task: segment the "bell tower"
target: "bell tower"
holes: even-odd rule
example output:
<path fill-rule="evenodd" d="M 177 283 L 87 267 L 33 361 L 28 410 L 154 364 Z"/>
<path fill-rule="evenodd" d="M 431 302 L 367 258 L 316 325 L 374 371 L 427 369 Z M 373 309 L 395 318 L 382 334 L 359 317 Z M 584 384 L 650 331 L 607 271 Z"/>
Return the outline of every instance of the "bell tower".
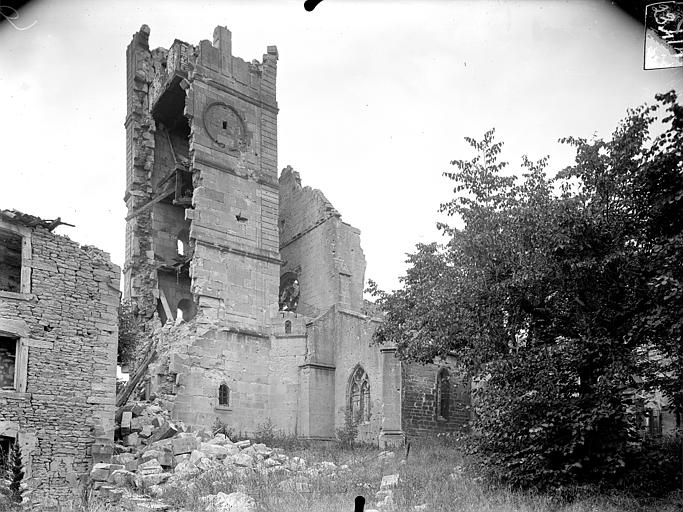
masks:
<path fill-rule="evenodd" d="M 162 320 L 197 317 L 197 321 L 266 333 L 270 317 L 277 313 L 280 266 L 278 224 L 277 130 L 276 71 L 278 56 L 276 46 L 269 46 L 261 61 L 248 62 L 232 55 L 231 32 L 225 27 L 215 27 L 213 41 L 203 40 L 196 47 L 176 39 L 169 49 L 148 49 L 149 28 L 143 25 L 128 47 L 127 184 L 125 200 L 128 205 L 124 296 L 134 298 L 147 318 L 156 310 Z"/>

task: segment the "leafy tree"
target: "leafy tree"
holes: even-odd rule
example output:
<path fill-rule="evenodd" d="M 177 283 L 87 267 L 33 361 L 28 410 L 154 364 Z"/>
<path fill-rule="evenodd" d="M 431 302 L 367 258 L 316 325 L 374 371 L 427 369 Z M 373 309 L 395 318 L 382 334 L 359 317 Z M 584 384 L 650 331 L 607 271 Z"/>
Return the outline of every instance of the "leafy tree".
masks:
<path fill-rule="evenodd" d="M 505 174 L 507 163 L 498 161 L 503 143 L 495 142 L 493 129 L 480 141 L 465 138 L 477 154 L 470 160 L 454 160 L 455 171 L 443 174 L 456 183 L 453 200 L 441 205 L 441 211 L 462 221 L 462 228 L 439 224 L 447 243 L 420 245 L 410 258 L 402 289 L 389 294 L 369 285 L 386 317 L 374 336 L 378 342 L 394 341 L 402 358 L 427 362 L 440 355 L 454 352 L 473 375 L 487 382 L 475 394 L 476 432 L 472 445 L 495 474 L 511 483 L 522 486 L 553 487 L 577 481 L 617 481 L 625 473 L 628 451 L 635 440 L 624 391 L 635 386 L 633 375 L 644 376 L 645 386 L 662 388 L 681 411 L 681 331 L 683 319 L 683 178 L 682 149 L 683 111 L 672 92 L 657 96 L 658 106 L 632 109 L 607 141 L 566 138 L 561 141 L 576 147 L 576 162 L 550 179 L 546 176 L 547 158 L 534 162 L 522 157 L 522 180 Z M 661 134 L 650 140 L 658 121 Z"/>
<path fill-rule="evenodd" d="M 119 327 L 117 361 L 122 365 L 134 363 L 138 338 L 140 334 L 140 328 L 137 316 L 137 306 L 132 300 L 122 300 L 118 308 Z"/>
<path fill-rule="evenodd" d="M 23 481 L 24 473 L 21 450 L 18 442 L 14 442 L 11 446 L 8 454 L 3 453 L 0 449 L 0 495 L 4 496 L 9 500 L 10 506 L 11 511 L 22 502 L 23 496 L 23 490 L 21 486 Z"/>

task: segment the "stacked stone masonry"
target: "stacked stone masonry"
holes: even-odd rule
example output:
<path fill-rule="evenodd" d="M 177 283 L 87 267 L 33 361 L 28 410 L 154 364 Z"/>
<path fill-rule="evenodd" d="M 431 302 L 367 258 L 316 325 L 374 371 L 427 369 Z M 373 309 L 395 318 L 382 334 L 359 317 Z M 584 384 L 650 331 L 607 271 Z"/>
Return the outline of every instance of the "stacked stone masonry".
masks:
<path fill-rule="evenodd" d="M 290 167 L 277 174 L 277 117 L 276 84 L 277 48 L 269 46 L 261 61 L 247 62 L 232 55 L 231 32 L 217 26 L 212 39 L 193 45 L 177 40 L 167 49 L 149 50 L 149 27 L 143 26 L 128 47 L 127 186 L 124 198 L 128 207 L 124 295 L 138 303 L 140 313 L 159 343 L 159 358 L 149 369 L 147 393 L 162 397 L 173 418 L 193 428 L 207 428 L 218 420 L 244 432 L 252 432 L 268 419 L 279 429 L 310 439 L 333 440 L 349 411 L 357 416 L 360 440 L 384 444 L 403 442 L 406 434 L 454 431 L 466 422 L 468 395 L 459 391 L 456 364 L 450 360 L 453 391 L 447 393 L 450 416 L 441 420 L 434 411 L 444 402 L 433 397 L 441 365 L 407 366 L 395 358 L 395 347 L 374 345 L 371 338 L 380 320 L 363 300 L 366 263 L 360 243 L 360 231 L 346 223 L 321 191 L 302 186 L 300 175 Z M 180 306 L 181 301 L 193 302 L 191 319 Z M 363 391 L 352 383 L 352 375 L 363 376 Z"/>
<path fill-rule="evenodd" d="M 110 262 L 107 254 L 93 247 L 81 246 L 65 237 L 52 233 L 50 223 L 18 212 L 2 211 L 0 215 L 0 232 L 11 232 L 22 236 L 21 288 L 19 292 L 0 291 L 0 336 L 16 340 L 14 373 L 0 390 L 0 436 L 20 443 L 25 467 L 25 477 L 30 490 L 29 499 L 33 506 L 48 507 L 80 500 L 79 484 L 83 482 L 95 461 L 110 454 L 114 430 L 115 380 L 118 327 L 117 316 L 120 270 Z"/>

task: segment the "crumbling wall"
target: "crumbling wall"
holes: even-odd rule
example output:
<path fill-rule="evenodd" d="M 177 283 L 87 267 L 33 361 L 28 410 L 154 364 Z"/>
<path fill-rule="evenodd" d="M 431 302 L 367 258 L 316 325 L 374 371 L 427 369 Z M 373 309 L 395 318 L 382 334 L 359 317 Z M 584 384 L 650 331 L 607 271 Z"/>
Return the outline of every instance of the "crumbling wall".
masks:
<path fill-rule="evenodd" d="M 124 297 L 134 299 L 138 306 L 140 313 L 144 318 L 151 317 L 156 310 L 158 297 L 155 264 L 151 233 L 152 227 L 151 208 L 143 208 L 152 198 L 152 185 L 150 177 L 154 164 L 155 132 L 156 128 L 154 120 L 150 112 L 149 92 L 155 73 L 155 62 L 149 49 L 149 27 L 143 25 L 139 32 L 135 34 L 127 49 L 127 114 L 125 122 L 126 134 L 126 187 L 124 198 L 127 207 L 124 276 Z"/>
<path fill-rule="evenodd" d="M 436 364 L 403 363 L 402 390 L 402 409 L 403 429 L 407 436 L 417 436 L 426 434 L 449 433 L 456 432 L 464 427 L 470 418 L 469 399 L 470 387 L 468 381 L 463 379 L 461 370 L 456 364 L 452 357 L 448 361 Z M 448 414 L 446 418 L 441 418 L 438 410 L 437 375 L 441 368 L 448 370 L 450 381 L 448 400 Z"/>
<path fill-rule="evenodd" d="M 284 263 L 280 273 L 294 272 L 299 278 L 300 294 L 298 312 L 313 317 L 318 316 L 335 304 L 340 304 L 349 309 L 360 312 L 363 307 L 364 274 L 366 265 L 360 242 L 360 231 L 341 220 L 341 216 L 320 191 L 301 186 L 299 174 L 288 166 L 282 172 L 280 179 L 280 213 L 279 220 L 281 257 Z"/>
<path fill-rule="evenodd" d="M 16 437 L 22 446 L 31 498 L 34 504 L 57 505 L 80 499 L 80 485 L 94 462 L 106 458 L 112 453 L 104 447 L 113 440 L 116 360 L 118 327 L 117 318 L 119 268 L 111 263 L 107 254 L 93 247 L 80 247 L 66 237 L 55 235 L 43 227 L 19 227 L 25 243 L 30 245 L 29 257 L 23 259 L 24 269 L 29 269 L 30 282 L 24 282 L 26 293 L 0 293 L 0 331 L 3 335 L 17 337 L 20 346 L 17 361 L 19 378 L 14 389 L 0 390 L 0 434 Z M 12 227 L 0 218 L 0 226 Z"/>

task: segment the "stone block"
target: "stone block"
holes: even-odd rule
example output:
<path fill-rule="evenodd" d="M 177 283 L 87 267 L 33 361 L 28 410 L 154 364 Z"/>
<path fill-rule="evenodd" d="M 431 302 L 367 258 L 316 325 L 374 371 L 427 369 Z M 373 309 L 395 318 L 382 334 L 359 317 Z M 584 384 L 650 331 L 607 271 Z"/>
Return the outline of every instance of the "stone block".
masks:
<path fill-rule="evenodd" d="M 171 476 L 170 473 L 155 473 L 153 474 L 141 474 L 136 477 L 136 485 L 143 488 L 150 487 L 154 485 L 158 485 L 166 481 Z"/>
<path fill-rule="evenodd" d="M 190 454 L 182 454 L 174 456 L 175 464 L 176 466 L 182 462 L 190 459 Z"/>
<path fill-rule="evenodd" d="M 138 474 L 155 474 L 163 472 L 162 466 L 159 463 L 157 459 L 152 459 L 148 461 L 139 464 L 137 470 Z"/>
<path fill-rule="evenodd" d="M 399 481 L 399 474 L 393 474 L 391 475 L 387 475 L 383 476 L 381 481 L 380 490 L 390 489 L 396 487 Z"/>
<path fill-rule="evenodd" d="M 149 443 L 153 443 L 160 440 L 164 440 L 172 437 L 179 432 L 174 424 L 170 422 L 166 421 L 152 434 L 149 439 Z"/>
<path fill-rule="evenodd" d="M 199 474 L 200 470 L 194 464 L 188 460 L 185 460 L 178 463 L 174 469 L 174 474 L 179 476 L 181 478 L 190 478 L 195 476 Z"/>
<path fill-rule="evenodd" d="M 221 460 L 225 458 L 228 454 L 228 451 L 226 447 L 220 445 L 205 443 L 201 443 L 200 447 L 200 451 L 210 458 Z"/>
<path fill-rule="evenodd" d="M 150 424 L 146 425 L 144 425 L 138 435 L 142 438 L 148 438 L 152 435 L 154 431 L 154 427 Z"/>
<path fill-rule="evenodd" d="M 146 450 L 140 457 L 140 462 L 143 463 L 150 461 L 148 460 L 157 459 L 161 455 L 161 451 L 153 448 Z"/>
<path fill-rule="evenodd" d="M 132 418 L 133 418 L 133 414 L 132 411 L 125 411 L 122 413 L 120 425 L 122 430 L 130 430 Z"/>
<path fill-rule="evenodd" d="M 193 464 L 197 462 L 202 458 L 206 457 L 206 454 L 204 452 L 197 450 L 193 450 L 190 455 L 190 460 Z"/>
<path fill-rule="evenodd" d="M 174 455 L 177 455 L 190 453 L 198 448 L 199 448 L 200 444 L 196 437 L 192 436 L 190 437 L 177 437 L 172 440 L 172 451 Z"/>
<path fill-rule="evenodd" d="M 133 460 L 136 460 L 136 456 L 134 454 L 130 453 L 122 453 L 112 457 L 112 463 L 125 465 L 129 462 Z"/>
<path fill-rule="evenodd" d="M 239 454 L 232 456 L 231 460 L 234 465 L 244 467 L 252 467 L 254 463 L 252 457 L 247 454 L 243 453 L 239 453 Z"/>
<path fill-rule="evenodd" d="M 245 440 L 234 443 L 234 444 L 241 449 L 243 449 L 248 447 L 251 445 L 251 441 L 249 440 Z"/>
<path fill-rule="evenodd" d="M 159 455 L 158 460 L 161 466 L 169 468 L 173 467 L 175 464 L 175 460 L 172 452 L 169 448 L 164 448 Z"/>
<path fill-rule="evenodd" d="M 131 407 L 132 416 L 137 417 L 141 415 L 142 415 L 145 410 L 145 408 L 142 404 L 136 403 Z"/>
<path fill-rule="evenodd" d="M 93 466 L 90 474 L 90 478 L 95 481 L 107 482 L 110 475 L 110 468 L 111 464 L 105 463 L 98 463 Z"/>
<path fill-rule="evenodd" d="M 134 483 L 135 474 L 133 472 L 123 469 L 119 469 L 112 472 L 108 481 L 120 487 L 131 485 Z"/>
<path fill-rule="evenodd" d="M 208 495 L 200 499 L 204 509 L 211 512 L 229 512 L 233 511 L 246 512 L 256 512 L 256 501 L 248 495 L 241 492 L 236 492 L 228 494 L 220 492 L 215 495 Z"/>
<path fill-rule="evenodd" d="M 137 433 L 133 433 L 128 435 L 123 438 L 124 445 L 129 446 L 134 446 L 132 447 L 140 446 L 141 442 L 139 437 Z"/>
<path fill-rule="evenodd" d="M 134 459 L 125 463 L 125 469 L 132 472 L 137 471 L 139 465 L 139 461 L 138 459 Z"/>

